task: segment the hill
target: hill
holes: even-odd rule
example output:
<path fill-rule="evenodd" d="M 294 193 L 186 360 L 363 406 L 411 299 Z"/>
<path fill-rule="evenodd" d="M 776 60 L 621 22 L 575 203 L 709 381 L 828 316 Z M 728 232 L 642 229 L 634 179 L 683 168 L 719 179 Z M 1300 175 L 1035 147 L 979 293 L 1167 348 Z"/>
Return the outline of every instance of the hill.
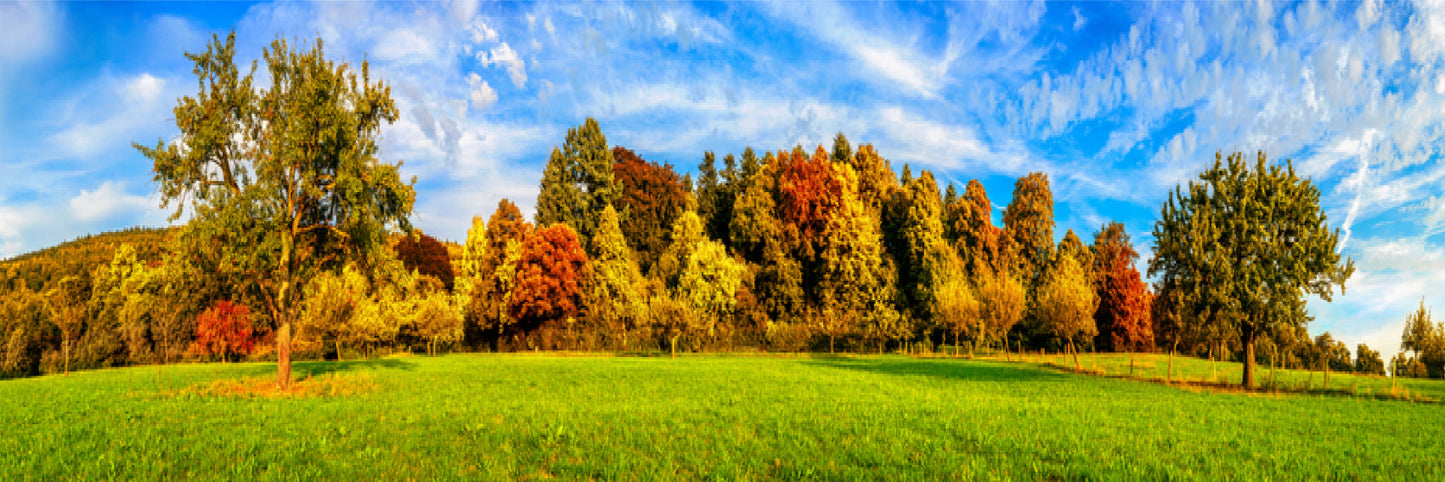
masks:
<path fill-rule="evenodd" d="M 272 379 L 274 364 L 188 365 L 111 369 L 0 382 L 0 423 L 9 428 L 0 443 L 0 478 L 155 479 L 205 477 L 240 479 L 533 479 L 1023 479 L 1366 479 L 1402 477 L 1424 480 L 1445 476 L 1445 414 L 1439 405 L 1335 396 L 1223 393 L 1068 373 L 1032 363 L 893 357 L 722 357 L 645 358 L 514 355 L 452 355 L 297 364 L 316 396 L 296 398 L 234 397 L 232 379 L 250 377 L 262 386 Z"/>
<path fill-rule="evenodd" d="M 22 280 L 30 289 L 41 290 L 67 275 L 87 275 L 96 267 L 109 263 L 116 248 L 123 244 L 129 243 L 136 247 L 141 258 L 149 260 L 158 258 L 166 237 L 174 228 L 133 227 L 121 230 L 89 235 L 57 245 L 30 252 L 0 261 L 0 276 L 4 276 L 0 292 L 18 288 L 18 282 Z"/>

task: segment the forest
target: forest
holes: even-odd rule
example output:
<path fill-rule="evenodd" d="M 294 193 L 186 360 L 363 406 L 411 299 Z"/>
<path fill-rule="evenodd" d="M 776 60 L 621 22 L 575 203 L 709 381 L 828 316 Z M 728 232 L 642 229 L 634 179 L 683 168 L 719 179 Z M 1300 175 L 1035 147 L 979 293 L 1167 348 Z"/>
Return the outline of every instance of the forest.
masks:
<path fill-rule="evenodd" d="M 1327 299 L 1353 272 L 1319 206 L 1319 190 L 1286 162 L 1221 152 L 1211 167 L 1172 191 L 1154 226 L 1152 257 L 1141 274 L 1138 249 L 1122 224 L 1109 221 L 1091 233 L 1056 233 L 1049 173 L 1036 172 L 1019 177 L 996 224 L 991 198 L 978 181 L 940 186 L 933 172 L 894 165 L 869 143 L 855 146 L 841 132 L 827 145 L 702 154 L 695 177 L 608 142 L 599 123 L 589 117 L 568 132 L 548 156 L 533 214 L 506 200 L 475 214 L 464 241 L 438 240 L 409 225 L 415 180 L 401 180 L 399 164 L 382 161 L 375 142 L 379 127 L 397 116 L 387 85 L 325 58 L 320 42 L 303 51 L 278 41 L 265 53 L 273 87 L 257 89 L 233 62 L 234 36 L 193 55 L 202 90 L 176 107 L 184 148 L 171 141 L 136 148 L 153 161 L 164 208 L 191 209 L 191 221 L 166 229 L 136 229 L 93 236 L 0 262 L 0 374 L 17 377 L 114 366 L 202 361 L 275 360 L 288 381 L 290 360 L 358 358 L 393 352 L 576 350 L 665 355 L 686 352 L 1006 353 L 1161 352 L 1246 363 L 1243 385 L 1252 386 L 1254 365 L 1435 378 L 1445 377 L 1445 328 L 1424 307 L 1408 316 L 1401 353 L 1388 363 L 1363 343 L 1353 350 L 1327 333 L 1309 337 L 1305 295 Z"/>

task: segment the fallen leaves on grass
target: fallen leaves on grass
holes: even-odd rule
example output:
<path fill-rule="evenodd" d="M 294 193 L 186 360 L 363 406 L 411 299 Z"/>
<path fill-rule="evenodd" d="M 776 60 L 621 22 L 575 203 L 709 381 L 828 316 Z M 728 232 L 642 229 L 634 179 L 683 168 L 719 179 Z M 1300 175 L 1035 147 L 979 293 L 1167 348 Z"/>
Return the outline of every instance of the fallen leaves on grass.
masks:
<path fill-rule="evenodd" d="M 197 384 L 185 389 L 167 392 L 162 395 L 174 398 L 259 398 L 268 399 L 330 397 L 340 397 L 371 393 L 375 392 L 378 386 L 371 374 L 364 373 L 356 374 L 328 374 L 317 377 L 310 376 L 292 382 L 289 387 L 283 389 L 277 383 L 275 378 L 270 376 L 253 377 L 238 379 L 222 379 Z"/>

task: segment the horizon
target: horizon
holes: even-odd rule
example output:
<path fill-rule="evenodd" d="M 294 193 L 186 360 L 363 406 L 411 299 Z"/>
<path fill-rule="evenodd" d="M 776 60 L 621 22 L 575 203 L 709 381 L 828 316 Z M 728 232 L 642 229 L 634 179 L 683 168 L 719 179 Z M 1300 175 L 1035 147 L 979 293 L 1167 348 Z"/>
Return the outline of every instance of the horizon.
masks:
<path fill-rule="evenodd" d="M 389 83 L 402 115 L 382 133 L 382 160 L 404 160 L 403 175 L 419 177 L 415 226 L 442 239 L 463 240 L 472 215 L 486 216 L 506 197 L 531 217 L 542 166 L 567 129 L 595 116 L 610 144 L 627 147 L 645 158 L 693 174 L 703 155 L 825 146 L 841 131 L 855 146 L 871 142 L 898 172 L 904 164 L 934 172 L 942 189 L 978 178 L 990 193 L 997 225 L 1016 178 L 1034 170 L 1048 173 L 1056 201 L 1055 241 L 1070 229 L 1086 240 L 1109 219 L 1124 223 L 1145 264 L 1151 252 L 1150 229 L 1168 192 L 1214 162 L 1214 153 L 1265 151 L 1271 160 L 1288 160 L 1322 189 L 1322 206 L 1359 269 L 1333 303 L 1309 302 L 1311 336 L 1329 332 L 1352 348 L 1363 341 L 1387 358 L 1397 351 L 1405 314 L 1442 301 L 1430 287 L 1445 283 L 1445 215 L 1439 159 L 1445 128 L 1445 7 L 1413 4 L 1193 3 L 932 3 L 917 5 L 805 2 L 800 4 L 342 3 L 0 3 L 0 163 L 12 173 L 0 182 L 0 259 L 92 234 L 138 225 L 167 226 L 145 159 L 130 146 L 174 137 L 174 101 L 197 90 L 184 53 L 202 51 L 210 37 L 236 30 L 239 61 L 257 60 L 272 39 L 323 39 L 328 55 L 354 63 L 367 59 L 374 77 Z"/>

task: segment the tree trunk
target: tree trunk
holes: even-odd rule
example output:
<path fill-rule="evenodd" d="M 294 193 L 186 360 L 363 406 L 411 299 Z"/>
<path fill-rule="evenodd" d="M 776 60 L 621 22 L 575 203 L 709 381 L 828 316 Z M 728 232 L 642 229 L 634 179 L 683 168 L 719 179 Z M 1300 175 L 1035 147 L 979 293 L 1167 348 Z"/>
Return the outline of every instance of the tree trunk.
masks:
<path fill-rule="evenodd" d="M 670 358 L 675 358 L 676 350 L 676 343 L 678 336 L 675 335 L 670 338 Z"/>
<path fill-rule="evenodd" d="M 1245 341 L 1245 361 L 1243 371 L 1243 381 L 1244 387 L 1248 390 L 1253 390 L 1255 386 L 1254 336 L 1251 330 L 1246 330 L 1249 332 Z"/>
<path fill-rule="evenodd" d="M 64 366 L 64 374 L 68 377 L 69 373 L 70 351 L 70 340 L 68 335 L 64 342 L 64 359 L 65 357 Z"/>
<path fill-rule="evenodd" d="M 341 341 L 339 337 L 335 340 L 335 344 L 337 353 L 337 360 L 338 362 L 342 361 L 342 350 Z"/>
<path fill-rule="evenodd" d="M 289 320 L 282 322 L 277 332 L 276 341 L 276 350 L 278 359 L 277 376 L 277 382 L 279 387 L 283 389 L 289 388 L 291 380 L 291 326 Z"/>
<path fill-rule="evenodd" d="M 1081 371 L 1081 366 L 1080 364 L 1077 350 L 1072 339 L 1069 339 L 1069 349 L 1072 354 L 1076 367 L 1076 371 Z"/>
<path fill-rule="evenodd" d="M 954 334 L 954 352 L 953 354 L 955 358 L 958 357 L 960 350 L 959 340 L 959 336 L 956 331 Z"/>
<path fill-rule="evenodd" d="M 1176 339 L 1175 341 L 1171 346 L 1168 364 L 1168 367 L 1166 375 L 1166 382 L 1172 382 L 1172 362 L 1174 358 L 1175 351 L 1178 343 Z"/>
<path fill-rule="evenodd" d="M 829 353 L 834 355 L 835 351 L 835 337 L 834 333 L 830 332 L 829 334 L 830 344 L 830 349 Z"/>

